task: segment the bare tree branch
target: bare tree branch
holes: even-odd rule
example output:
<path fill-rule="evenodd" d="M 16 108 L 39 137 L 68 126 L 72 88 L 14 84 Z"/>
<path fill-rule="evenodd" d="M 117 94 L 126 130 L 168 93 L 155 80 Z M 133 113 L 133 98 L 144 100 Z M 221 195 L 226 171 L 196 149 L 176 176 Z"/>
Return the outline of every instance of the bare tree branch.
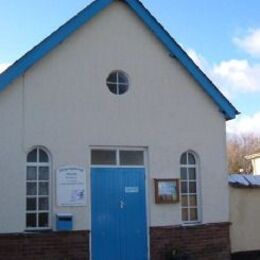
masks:
<path fill-rule="evenodd" d="M 243 171 L 248 173 L 252 173 L 252 168 L 251 161 L 246 159 L 245 160 L 245 156 L 256 153 L 260 152 L 260 136 L 254 135 L 256 134 L 250 133 L 252 134 L 245 134 L 239 135 L 235 134 L 229 135 L 227 137 L 227 143 L 228 165 L 228 169 L 229 173 L 239 173 L 242 168 L 244 170 Z"/>

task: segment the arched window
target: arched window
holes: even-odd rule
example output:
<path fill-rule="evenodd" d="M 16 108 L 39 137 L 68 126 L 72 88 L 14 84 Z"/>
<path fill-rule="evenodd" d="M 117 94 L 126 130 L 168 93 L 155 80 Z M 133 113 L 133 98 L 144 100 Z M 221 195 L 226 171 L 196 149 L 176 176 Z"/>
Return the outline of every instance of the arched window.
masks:
<path fill-rule="evenodd" d="M 199 208 L 198 185 L 198 165 L 197 158 L 194 153 L 190 152 L 186 152 L 181 155 L 180 163 L 181 167 L 181 196 L 182 218 L 183 223 L 194 223 L 200 221 L 199 214 Z"/>
<path fill-rule="evenodd" d="M 50 228 L 50 161 L 48 153 L 44 149 L 40 147 L 36 147 L 27 154 L 26 173 L 26 229 L 46 229 Z"/>

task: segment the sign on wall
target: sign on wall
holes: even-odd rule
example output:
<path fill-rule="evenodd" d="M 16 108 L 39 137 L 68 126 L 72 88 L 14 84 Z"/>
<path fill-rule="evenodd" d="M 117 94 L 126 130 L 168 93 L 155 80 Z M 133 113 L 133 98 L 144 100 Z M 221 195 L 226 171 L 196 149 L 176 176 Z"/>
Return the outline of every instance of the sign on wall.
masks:
<path fill-rule="evenodd" d="M 154 179 L 155 189 L 155 202 L 159 204 L 166 203 L 178 203 L 179 201 L 179 180 L 177 179 Z"/>
<path fill-rule="evenodd" d="M 56 181 L 57 193 L 57 205 L 60 206 L 85 206 L 86 204 L 86 174 L 85 169 L 80 167 L 74 166 L 65 166 L 67 167 L 62 167 L 57 170 L 57 177 Z"/>

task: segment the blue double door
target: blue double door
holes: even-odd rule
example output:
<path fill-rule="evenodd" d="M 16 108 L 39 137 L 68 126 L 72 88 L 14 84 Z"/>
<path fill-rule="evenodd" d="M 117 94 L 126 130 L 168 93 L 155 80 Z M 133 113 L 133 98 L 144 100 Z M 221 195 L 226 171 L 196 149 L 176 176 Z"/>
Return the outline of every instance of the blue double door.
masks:
<path fill-rule="evenodd" d="M 147 231 L 145 193 L 145 168 L 91 168 L 91 188 L 92 216 L 91 238 L 92 250 L 92 260 L 147 260 Z"/>

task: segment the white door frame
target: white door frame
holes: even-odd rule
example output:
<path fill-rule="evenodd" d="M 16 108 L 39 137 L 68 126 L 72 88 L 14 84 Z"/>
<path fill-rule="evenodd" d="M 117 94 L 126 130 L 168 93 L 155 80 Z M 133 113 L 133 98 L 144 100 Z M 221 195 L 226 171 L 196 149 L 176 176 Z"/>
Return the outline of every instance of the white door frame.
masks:
<path fill-rule="evenodd" d="M 149 167 L 148 160 L 149 162 L 148 151 L 148 147 L 125 146 L 90 146 L 89 149 L 89 163 L 90 161 L 89 168 L 89 191 L 90 189 L 89 196 L 90 209 L 89 216 L 89 249 L 90 259 L 92 259 L 92 233 L 91 235 L 92 229 L 92 219 L 91 190 L 91 168 L 95 167 L 96 168 L 137 168 L 144 167 L 145 171 L 145 198 L 146 208 L 147 242 L 147 251 L 148 249 L 147 256 L 149 260 L 150 258 L 150 188 Z M 116 165 L 92 165 L 91 162 L 91 151 L 94 150 L 115 150 L 116 152 Z M 125 166 L 119 165 L 119 151 L 123 151 L 143 151 L 144 153 L 144 165 L 142 166 Z"/>

